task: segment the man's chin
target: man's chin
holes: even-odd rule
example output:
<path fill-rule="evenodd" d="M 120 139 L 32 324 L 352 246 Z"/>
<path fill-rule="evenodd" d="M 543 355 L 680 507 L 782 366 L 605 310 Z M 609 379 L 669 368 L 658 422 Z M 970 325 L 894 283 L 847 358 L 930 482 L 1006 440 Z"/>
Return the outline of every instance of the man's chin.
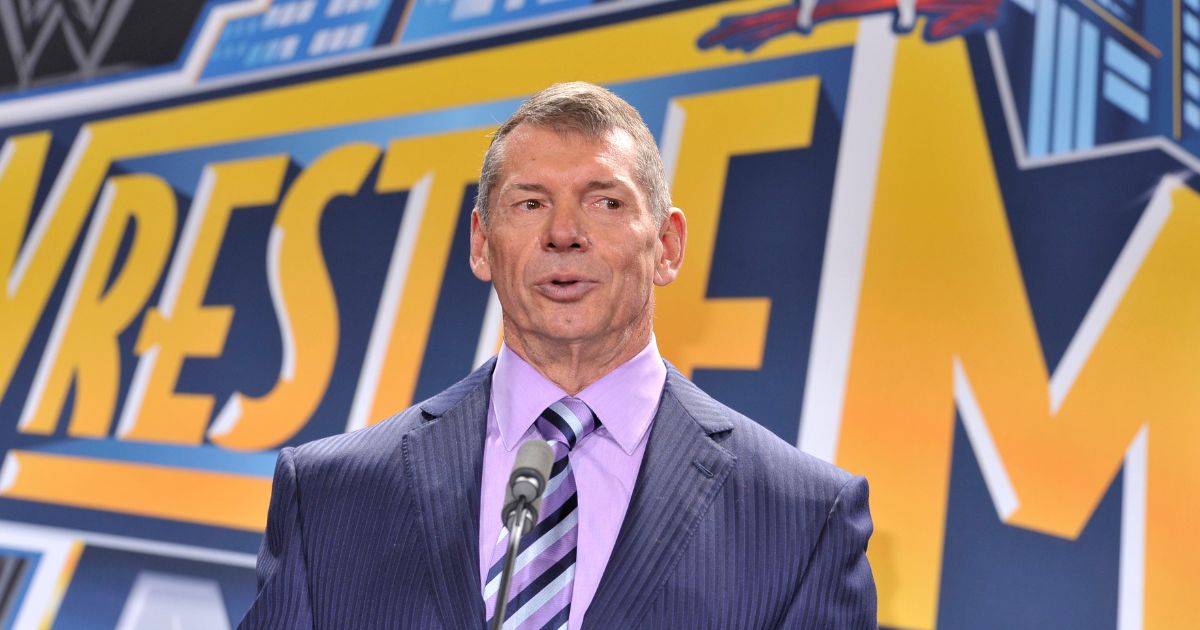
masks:
<path fill-rule="evenodd" d="M 560 320 L 548 322 L 544 325 L 535 327 L 526 331 L 528 337 L 535 337 L 545 344 L 558 345 L 563 347 L 607 343 L 612 343 L 620 337 L 618 332 L 592 322 L 581 321 L 569 322 Z"/>
<path fill-rule="evenodd" d="M 602 332 L 587 327 L 577 326 L 557 326 L 545 329 L 538 335 L 548 342 L 565 345 L 575 345 L 592 343 L 604 340 L 605 336 Z"/>
<path fill-rule="evenodd" d="M 536 343 L 544 347 L 587 347 L 593 352 L 602 353 L 615 350 L 629 342 L 630 336 L 637 336 L 638 322 L 635 321 L 626 326 L 614 326 L 610 320 L 599 315 L 564 309 L 557 309 L 550 312 L 539 313 L 540 317 L 533 318 L 516 331 L 517 335 L 532 343 Z M 507 323 L 506 336 L 511 336 L 516 323 L 511 321 Z"/>

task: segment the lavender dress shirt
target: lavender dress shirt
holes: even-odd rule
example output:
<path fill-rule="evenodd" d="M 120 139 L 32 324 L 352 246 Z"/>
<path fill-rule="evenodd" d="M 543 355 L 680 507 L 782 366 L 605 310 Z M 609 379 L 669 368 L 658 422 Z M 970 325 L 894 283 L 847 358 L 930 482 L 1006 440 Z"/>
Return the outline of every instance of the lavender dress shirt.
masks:
<path fill-rule="evenodd" d="M 573 449 L 570 456 L 576 482 L 579 508 L 578 544 L 569 629 L 578 630 L 604 572 L 629 505 L 647 442 L 646 438 L 659 405 L 667 371 L 653 338 L 640 353 L 575 395 L 591 408 L 603 425 Z M 483 456 L 479 537 L 480 589 L 484 584 L 502 526 L 500 515 L 507 481 L 520 443 L 535 437 L 534 423 L 543 410 L 567 394 L 506 346 L 502 346 L 494 369 Z"/>

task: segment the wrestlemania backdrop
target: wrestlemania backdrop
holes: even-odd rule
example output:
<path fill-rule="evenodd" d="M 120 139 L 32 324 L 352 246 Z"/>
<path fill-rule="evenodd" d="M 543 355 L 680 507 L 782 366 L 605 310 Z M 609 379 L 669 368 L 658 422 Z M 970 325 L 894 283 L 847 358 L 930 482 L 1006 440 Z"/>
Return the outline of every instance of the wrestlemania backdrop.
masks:
<path fill-rule="evenodd" d="M 657 138 L 693 237 L 682 279 L 659 293 L 657 333 L 664 354 L 708 390 L 799 447 L 870 478 L 876 532 L 869 551 L 880 591 L 880 624 L 892 628 L 1200 628 L 1200 206 L 1200 0 L 516 0 L 0 0 L 0 624 L 20 628 L 230 628 L 254 596 L 254 566 L 277 448 L 368 425 L 449 385 L 498 347 L 498 303 L 466 267 L 470 199 L 489 132 L 529 94 L 554 81 L 584 79 L 606 85 L 639 107 Z"/>

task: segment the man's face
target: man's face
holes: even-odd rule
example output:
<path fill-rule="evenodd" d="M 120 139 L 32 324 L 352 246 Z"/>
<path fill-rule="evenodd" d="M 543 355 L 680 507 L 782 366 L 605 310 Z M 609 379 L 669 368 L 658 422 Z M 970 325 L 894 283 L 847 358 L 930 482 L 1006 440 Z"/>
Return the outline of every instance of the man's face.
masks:
<path fill-rule="evenodd" d="M 482 225 L 477 212 L 472 221 L 471 266 L 477 278 L 493 282 L 504 311 L 506 335 L 564 344 L 596 342 L 620 344 L 639 331 L 650 332 L 654 285 L 666 285 L 674 279 L 682 259 L 686 231 L 681 212 L 674 208 L 661 227 L 656 225 L 644 191 L 634 178 L 636 159 L 634 141 L 626 131 L 613 131 L 597 139 L 522 123 L 507 136 L 500 176 L 489 201 L 489 225 Z"/>

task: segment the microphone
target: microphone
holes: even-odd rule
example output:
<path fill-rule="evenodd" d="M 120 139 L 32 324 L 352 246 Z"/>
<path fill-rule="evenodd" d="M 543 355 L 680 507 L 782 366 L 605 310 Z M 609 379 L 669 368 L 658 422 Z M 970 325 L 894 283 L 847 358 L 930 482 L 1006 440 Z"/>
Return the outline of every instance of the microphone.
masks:
<path fill-rule="evenodd" d="M 554 451 L 544 440 L 536 439 L 524 442 L 519 448 L 506 492 L 505 502 L 501 514 L 502 522 L 512 530 L 513 519 L 523 505 L 523 530 L 529 530 L 537 521 L 542 495 L 547 483 L 554 460 Z"/>
<path fill-rule="evenodd" d="M 521 536 L 536 524 L 542 496 L 546 487 L 554 460 L 554 451 L 545 440 L 535 439 L 522 443 L 518 451 L 507 489 L 505 503 L 501 513 L 502 521 L 509 530 L 509 538 L 494 612 L 490 628 L 494 630 L 500 630 L 504 621 L 510 582 Z"/>

